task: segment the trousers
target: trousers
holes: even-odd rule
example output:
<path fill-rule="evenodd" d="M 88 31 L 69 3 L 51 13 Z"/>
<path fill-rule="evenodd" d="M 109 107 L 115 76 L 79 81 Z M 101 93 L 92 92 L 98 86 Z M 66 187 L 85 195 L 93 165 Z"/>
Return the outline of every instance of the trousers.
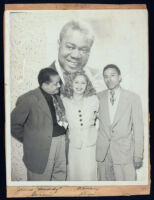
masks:
<path fill-rule="evenodd" d="M 109 150 L 104 161 L 102 162 L 97 162 L 98 172 L 98 180 L 101 181 L 135 181 L 136 179 L 136 171 L 134 165 L 134 163 L 122 164 L 115 164 L 113 163 L 111 155 L 110 150 Z"/>
<path fill-rule="evenodd" d="M 66 162 L 65 145 L 65 135 L 60 135 L 62 136 L 53 137 L 52 139 L 51 146 L 50 150 L 47 164 L 45 169 L 43 173 L 41 174 L 34 173 L 27 169 L 27 180 L 30 181 L 65 181 L 66 179 Z"/>

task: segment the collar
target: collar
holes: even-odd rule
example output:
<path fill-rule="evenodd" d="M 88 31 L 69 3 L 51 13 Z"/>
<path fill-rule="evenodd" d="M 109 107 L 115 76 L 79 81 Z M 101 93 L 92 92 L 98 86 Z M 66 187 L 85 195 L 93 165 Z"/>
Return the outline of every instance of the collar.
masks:
<path fill-rule="evenodd" d="M 115 94 L 115 96 L 116 96 L 120 95 L 121 89 L 121 87 L 119 87 L 114 90 Z M 111 95 L 111 92 L 110 94 L 111 90 L 108 89 L 108 94 Z"/>
<path fill-rule="evenodd" d="M 40 89 L 42 93 L 47 100 L 51 100 L 52 95 L 51 95 L 45 91 L 40 87 Z"/>
<path fill-rule="evenodd" d="M 55 64 L 56 69 L 64 85 L 65 83 L 65 81 L 63 75 L 64 70 L 62 68 L 59 63 L 58 59 L 56 59 Z"/>

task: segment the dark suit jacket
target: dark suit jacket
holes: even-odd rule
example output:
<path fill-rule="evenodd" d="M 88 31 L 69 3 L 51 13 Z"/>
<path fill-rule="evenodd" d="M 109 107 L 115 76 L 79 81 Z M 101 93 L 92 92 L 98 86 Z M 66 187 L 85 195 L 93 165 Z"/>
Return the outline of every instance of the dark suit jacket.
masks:
<path fill-rule="evenodd" d="M 114 119 L 113 123 L 110 124 L 109 114 L 108 101 L 108 91 L 106 90 L 98 94 L 100 101 L 99 115 L 100 121 L 100 125 L 99 130 L 96 147 L 96 157 L 97 161 L 103 161 L 107 154 L 109 147 L 111 153 L 112 159 L 114 164 L 125 164 L 132 163 L 134 157 L 138 157 L 142 158 L 143 156 L 144 142 L 143 138 L 144 132 L 144 128 L 142 108 L 140 98 L 135 94 L 127 90 L 122 89 L 120 96 L 118 105 Z"/>
<path fill-rule="evenodd" d="M 47 103 L 40 89 L 38 88 L 36 89 L 31 91 L 19 97 L 17 101 L 16 106 L 12 112 L 11 115 L 11 130 L 12 136 L 16 138 L 19 141 L 23 143 L 23 149 L 24 153 L 23 160 L 27 168 L 33 172 L 38 173 L 43 173 L 47 163 L 52 139 L 53 123 L 50 111 Z M 62 104 L 61 100 L 60 99 L 58 95 L 57 98 L 60 104 Z"/>

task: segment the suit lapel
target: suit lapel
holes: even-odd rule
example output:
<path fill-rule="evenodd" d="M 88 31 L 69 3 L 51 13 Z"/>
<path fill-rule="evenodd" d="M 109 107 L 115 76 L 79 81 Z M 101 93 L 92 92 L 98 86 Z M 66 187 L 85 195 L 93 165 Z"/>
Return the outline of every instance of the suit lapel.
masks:
<path fill-rule="evenodd" d="M 55 60 L 49 67 L 56 71 L 57 73 L 57 70 L 55 64 Z"/>
<path fill-rule="evenodd" d="M 40 89 L 39 88 L 36 90 L 36 94 L 38 101 L 38 102 L 40 109 L 44 111 L 47 115 L 50 119 L 51 117 L 51 113 L 49 109 L 49 107 L 44 96 L 43 95 Z"/>
<path fill-rule="evenodd" d="M 117 109 L 115 114 L 114 119 L 112 126 L 114 126 L 118 121 L 124 112 L 128 104 L 128 102 L 126 98 L 126 94 L 124 89 L 121 89 L 121 94 L 120 95 L 118 104 Z"/>
<path fill-rule="evenodd" d="M 101 114 L 105 117 L 102 118 L 105 120 L 105 124 L 109 126 L 110 124 L 109 110 L 108 99 L 108 90 L 104 91 L 104 98 L 102 100 L 102 106 L 103 106 L 102 111 L 103 113 Z"/>

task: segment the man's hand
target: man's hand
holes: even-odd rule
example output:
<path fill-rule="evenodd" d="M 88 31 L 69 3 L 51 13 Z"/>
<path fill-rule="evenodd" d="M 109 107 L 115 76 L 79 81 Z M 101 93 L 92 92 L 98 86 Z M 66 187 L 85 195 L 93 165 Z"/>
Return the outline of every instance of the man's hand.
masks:
<path fill-rule="evenodd" d="M 140 157 L 134 157 L 134 165 L 136 169 L 138 169 L 142 166 L 143 162 L 143 159 Z"/>

